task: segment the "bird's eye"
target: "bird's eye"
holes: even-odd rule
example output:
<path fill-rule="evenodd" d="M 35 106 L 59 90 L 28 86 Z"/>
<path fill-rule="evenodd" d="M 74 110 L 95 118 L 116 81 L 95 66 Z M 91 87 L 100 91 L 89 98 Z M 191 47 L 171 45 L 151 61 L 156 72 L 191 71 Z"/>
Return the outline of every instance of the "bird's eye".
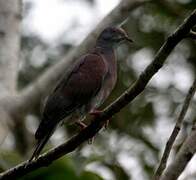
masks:
<path fill-rule="evenodd" d="M 102 37 L 103 37 L 103 39 L 107 40 L 112 39 L 112 34 L 109 32 L 105 32 L 107 33 L 104 33 Z"/>

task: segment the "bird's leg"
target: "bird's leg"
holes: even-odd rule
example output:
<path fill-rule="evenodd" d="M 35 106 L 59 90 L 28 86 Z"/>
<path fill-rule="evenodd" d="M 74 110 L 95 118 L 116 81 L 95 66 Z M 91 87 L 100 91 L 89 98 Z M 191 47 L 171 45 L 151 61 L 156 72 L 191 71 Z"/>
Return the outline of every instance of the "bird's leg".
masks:
<path fill-rule="evenodd" d="M 92 111 L 89 113 L 89 114 L 95 117 L 95 118 L 100 116 L 100 114 L 104 111 L 100 110 L 96 110 L 96 109 Z M 107 129 L 108 128 L 110 119 L 106 120 L 106 123 L 104 124 L 104 128 Z"/>
<path fill-rule="evenodd" d="M 100 114 L 104 111 L 98 110 L 94 109 L 96 110 L 91 111 L 89 114 L 95 116 L 95 117 L 100 116 Z"/>
<path fill-rule="evenodd" d="M 84 129 L 88 126 L 86 124 L 79 120 L 74 123 L 79 126 L 82 131 Z M 94 137 L 93 137 L 88 140 L 88 144 L 92 144 L 94 140 Z"/>

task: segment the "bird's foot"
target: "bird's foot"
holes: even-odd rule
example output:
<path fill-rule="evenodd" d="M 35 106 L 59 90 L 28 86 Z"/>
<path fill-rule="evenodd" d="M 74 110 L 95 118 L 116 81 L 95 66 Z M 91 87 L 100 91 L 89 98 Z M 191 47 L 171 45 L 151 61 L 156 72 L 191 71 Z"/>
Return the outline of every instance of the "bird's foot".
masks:
<path fill-rule="evenodd" d="M 100 116 L 101 112 L 102 113 L 104 112 L 101 110 L 94 110 L 89 113 L 89 114 L 95 117 L 95 118 Z M 104 128 L 107 129 L 108 128 L 110 119 L 106 120 L 106 123 L 104 124 Z"/>
<path fill-rule="evenodd" d="M 104 111 L 98 110 L 94 110 L 89 113 L 89 114 L 95 117 L 100 116 L 100 114 Z"/>
<path fill-rule="evenodd" d="M 86 124 L 81 121 L 76 121 L 75 124 L 79 126 L 82 131 L 84 129 L 88 126 Z M 88 144 L 92 144 L 94 140 L 94 137 L 93 137 L 88 140 Z"/>

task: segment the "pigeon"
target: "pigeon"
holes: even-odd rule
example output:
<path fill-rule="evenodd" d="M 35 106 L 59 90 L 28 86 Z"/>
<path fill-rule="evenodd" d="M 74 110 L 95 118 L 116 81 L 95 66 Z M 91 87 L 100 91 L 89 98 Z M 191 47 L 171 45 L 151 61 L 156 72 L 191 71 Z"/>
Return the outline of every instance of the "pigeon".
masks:
<path fill-rule="evenodd" d="M 37 130 L 35 134 L 35 138 L 37 141 L 37 145 L 30 160 L 37 159 L 41 151 L 59 124 L 64 123 L 75 123 L 85 127 L 85 124 L 81 122 L 85 117 L 86 114 L 90 113 L 95 114 L 100 111 L 96 110 L 107 98 L 109 96 L 115 85 L 117 80 L 117 63 L 114 50 L 117 45 L 125 41 L 133 42 L 122 28 L 112 27 L 107 27 L 101 32 L 96 41 L 94 48 L 84 55 L 80 57 L 75 65 L 68 75 L 61 78 L 54 89 L 50 94 L 47 99 L 44 107 L 41 121 Z"/>

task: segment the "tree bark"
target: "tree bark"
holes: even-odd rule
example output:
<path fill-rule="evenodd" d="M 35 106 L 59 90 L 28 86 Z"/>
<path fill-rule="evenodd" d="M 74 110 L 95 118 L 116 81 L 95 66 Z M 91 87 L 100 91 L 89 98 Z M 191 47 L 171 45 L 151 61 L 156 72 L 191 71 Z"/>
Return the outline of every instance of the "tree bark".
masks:
<path fill-rule="evenodd" d="M 17 94 L 17 80 L 19 60 L 20 46 L 20 38 L 21 40 L 20 32 L 20 25 L 22 17 L 22 0 L 0 0 L 0 93 L 0 98 L 1 102 L 6 101 L 11 105 L 13 104 L 8 100 Z M 22 117 L 20 116 L 13 116 L 13 114 L 7 112 L 5 104 L 0 104 L 1 120 L 1 126 L 7 124 L 12 131 L 16 140 L 15 141 L 16 148 L 19 152 L 24 153 L 27 144 L 25 132 L 24 123 L 18 120 Z"/>
<path fill-rule="evenodd" d="M 1 83 L 0 89 L 1 95 L 0 93 L 0 98 L 3 97 L 7 96 L 14 95 L 16 91 L 17 74 L 19 57 L 20 43 L 20 32 L 21 10 L 21 4 L 20 0 L 0 0 L 0 85 Z"/>

